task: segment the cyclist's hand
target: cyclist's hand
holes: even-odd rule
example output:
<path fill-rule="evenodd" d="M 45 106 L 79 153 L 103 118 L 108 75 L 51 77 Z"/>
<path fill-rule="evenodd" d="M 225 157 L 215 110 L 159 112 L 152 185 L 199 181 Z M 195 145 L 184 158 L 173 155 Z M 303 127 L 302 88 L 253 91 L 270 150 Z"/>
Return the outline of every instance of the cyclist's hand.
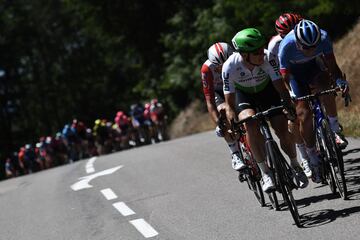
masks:
<path fill-rule="evenodd" d="M 290 101 L 284 101 L 283 99 L 282 103 L 284 107 L 284 113 L 288 119 L 288 120 L 293 121 L 295 121 L 297 117 L 296 110 L 294 104 Z"/>
<path fill-rule="evenodd" d="M 229 109 L 230 110 L 226 111 L 226 116 L 229 124 L 231 125 L 231 122 L 235 120 L 236 119 L 235 112 L 233 110 Z"/>
<path fill-rule="evenodd" d="M 342 94 L 342 98 L 343 96 L 345 103 L 346 108 L 352 100 L 350 95 L 349 92 L 349 86 L 348 82 L 344 79 L 338 78 L 336 81 L 336 85 L 341 88 Z"/>
<path fill-rule="evenodd" d="M 342 91 L 342 97 L 345 97 L 347 93 L 348 95 L 349 91 L 349 86 L 348 82 L 344 79 L 339 78 L 337 79 L 336 80 L 336 84 Z"/>
<path fill-rule="evenodd" d="M 218 119 L 216 123 L 219 129 L 223 130 L 222 131 L 226 129 L 226 119 L 224 119 L 221 117 L 219 118 Z"/>

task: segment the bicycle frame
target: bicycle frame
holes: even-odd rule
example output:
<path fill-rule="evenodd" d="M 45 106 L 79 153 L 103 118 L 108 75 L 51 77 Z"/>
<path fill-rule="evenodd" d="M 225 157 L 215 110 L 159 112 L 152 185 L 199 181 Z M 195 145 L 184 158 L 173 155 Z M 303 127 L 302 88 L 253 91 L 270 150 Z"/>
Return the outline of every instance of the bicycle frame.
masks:
<path fill-rule="evenodd" d="M 297 100 L 304 100 L 308 101 L 309 105 L 312 110 L 313 114 L 313 119 L 314 123 L 317 142 L 321 156 L 322 174 L 322 178 L 324 183 L 328 183 L 332 193 L 336 194 L 336 187 L 338 187 L 340 195 L 346 200 L 347 194 L 347 190 L 342 157 L 341 152 L 336 145 L 334 138 L 333 132 L 329 127 L 329 121 L 327 117 L 326 112 L 321 103 L 319 96 L 327 94 L 333 94 L 340 89 L 335 87 L 334 89 L 330 89 L 306 96 L 298 98 Z"/>

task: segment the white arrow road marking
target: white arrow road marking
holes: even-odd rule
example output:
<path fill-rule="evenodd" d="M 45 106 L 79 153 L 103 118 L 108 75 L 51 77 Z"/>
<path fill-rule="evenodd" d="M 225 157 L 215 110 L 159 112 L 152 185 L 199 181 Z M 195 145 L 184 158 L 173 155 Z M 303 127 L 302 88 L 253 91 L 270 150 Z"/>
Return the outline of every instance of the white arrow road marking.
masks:
<path fill-rule="evenodd" d="M 121 165 L 119 166 L 102 171 L 91 175 L 79 178 L 80 181 L 76 182 L 75 184 L 71 185 L 71 188 L 75 191 L 76 191 L 88 188 L 92 188 L 92 185 L 89 184 L 90 181 L 100 176 L 112 174 L 113 173 L 124 166 Z"/>
<path fill-rule="evenodd" d="M 131 209 L 123 202 L 116 202 L 118 203 L 114 203 L 113 205 L 123 216 L 127 216 L 135 214 L 135 212 Z"/>
<path fill-rule="evenodd" d="M 87 163 L 85 169 L 86 167 L 86 173 L 91 173 L 95 172 L 94 166 L 93 165 L 95 161 L 97 158 L 98 157 L 92 157 L 92 159 L 91 157 Z"/>
<path fill-rule="evenodd" d="M 109 188 L 101 190 L 101 192 L 107 200 L 112 200 L 117 198 L 117 195 Z"/>
<path fill-rule="evenodd" d="M 146 238 L 154 237 L 154 236 L 158 235 L 158 232 L 149 224 L 143 219 L 136 219 L 129 222 Z"/>

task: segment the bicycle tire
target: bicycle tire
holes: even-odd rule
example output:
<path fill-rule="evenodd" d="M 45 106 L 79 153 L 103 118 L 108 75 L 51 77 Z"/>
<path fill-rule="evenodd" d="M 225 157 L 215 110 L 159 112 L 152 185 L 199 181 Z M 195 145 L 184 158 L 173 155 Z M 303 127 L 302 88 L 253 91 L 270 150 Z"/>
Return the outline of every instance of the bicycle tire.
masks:
<path fill-rule="evenodd" d="M 280 211 L 280 206 L 276 193 L 276 191 L 272 191 L 274 192 L 268 193 L 268 198 L 269 196 L 270 203 L 272 207 L 275 211 Z"/>
<path fill-rule="evenodd" d="M 265 202 L 264 194 L 261 187 L 260 181 L 254 181 L 250 175 L 247 175 L 246 178 L 249 189 L 253 192 L 255 196 L 261 207 L 264 207 L 266 205 Z"/>
<path fill-rule="evenodd" d="M 265 201 L 264 194 L 261 187 L 260 180 L 261 178 L 259 177 L 260 173 L 260 169 L 259 169 L 257 164 L 253 157 L 252 153 L 248 149 L 245 142 L 238 141 L 240 153 L 246 163 L 248 167 L 248 171 L 245 175 L 246 180 L 248 185 L 248 187 L 254 194 L 261 207 L 262 207 L 266 206 Z M 244 141 L 246 142 L 246 138 Z"/>
<path fill-rule="evenodd" d="M 345 200 L 347 199 L 347 188 L 345 176 L 344 169 L 343 159 L 341 151 L 337 146 L 336 144 L 334 135 L 331 129 L 330 129 L 328 121 L 324 120 L 322 122 L 322 126 L 324 129 L 326 134 L 325 137 L 326 147 L 329 154 L 330 159 L 329 163 L 332 174 L 334 177 L 335 183 L 337 187 L 339 193 L 341 197 Z"/>
<path fill-rule="evenodd" d="M 276 191 L 272 191 L 274 192 L 268 193 L 268 196 L 273 209 L 276 211 L 278 211 L 280 210 L 280 206 L 276 193 Z M 270 156 L 269 154 L 266 154 L 267 162 L 270 169 L 273 173 L 274 173 L 274 163 L 271 161 Z M 273 174 L 274 181 L 276 184 L 276 172 L 275 174 Z"/>
<path fill-rule="evenodd" d="M 285 165 L 283 161 L 286 161 L 275 142 L 270 142 L 267 146 L 267 150 L 274 164 L 275 170 L 277 173 L 277 182 L 281 191 L 284 200 L 288 206 L 288 208 L 297 227 L 301 227 L 300 216 L 297 207 L 297 205 L 292 193 L 292 188 L 290 184 L 291 179 L 288 179 L 287 174 L 287 170 Z"/>
<path fill-rule="evenodd" d="M 326 144 L 325 137 L 322 137 L 326 135 L 325 132 L 327 131 L 324 129 L 322 125 L 321 125 L 318 130 L 316 135 L 317 141 L 317 148 L 321 155 L 321 165 L 322 169 L 321 174 L 322 172 L 322 177 L 327 185 L 328 185 L 332 193 L 335 195 L 337 194 L 336 185 L 335 181 L 334 176 L 330 168 L 329 153 L 328 155 Z"/>

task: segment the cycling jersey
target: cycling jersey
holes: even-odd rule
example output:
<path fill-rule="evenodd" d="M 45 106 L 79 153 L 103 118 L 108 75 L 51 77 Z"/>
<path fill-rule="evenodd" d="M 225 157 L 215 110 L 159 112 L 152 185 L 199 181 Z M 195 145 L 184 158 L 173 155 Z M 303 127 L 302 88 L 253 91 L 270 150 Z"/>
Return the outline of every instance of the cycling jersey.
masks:
<path fill-rule="evenodd" d="M 253 94 L 258 93 L 265 89 L 268 84 L 272 81 L 277 80 L 281 78 L 278 65 L 276 62 L 276 56 L 269 54 L 265 48 L 264 51 L 264 63 L 259 66 L 255 66 L 255 67 L 252 71 L 247 68 L 244 63 L 244 60 L 240 54 L 241 53 L 236 53 L 232 54 L 229 58 L 224 64 L 222 68 L 222 76 L 224 84 L 223 89 L 225 94 L 235 93 L 235 89 L 237 89 L 244 92 Z"/>
<path fill-rule="evenodd" d="M 321 30 L 321 40 L 317 46 L 313 55 L 311 56 L 305 56 L 298 46 L 296 40 L 294 30 L 287 34 L 280 44 L 279 49 L 280 71 L 282 73 L 290 73 L 294 75 L 298 75 L 305 74 L 308 70 L 313 64 L 317 64 L 316 59 L 324 55 L 331 54 L 333 53 L 333 49 L 332 44 L 328 36 L 327 31 Z"/>
<path fill-rule="evenodd" d="M 268 45 L 268 49 L 267 47 L 268 52 L 276 56 L 278 56 L 280 42 L 282 41 L 282 37 L 278 34 L 278 35 L 272 37 Z"/>
<path fill-rule="evenodd" d="M 309 90 L 308 84 L 313 84 L 317 81 L 319 74 L 323 74 L 326 68 L 322 59 L 324 55 L 333 54 L 332 42 L 330 40 L 325 30 L 321 30 L 321 40 L 314 51 L 313 56 L 305 56 L 297 44 L 294 31 L 291 31 L 281 42 L 279 48 L 280 72 L 283 74 L 287 73 L 291 74 L 290 83 L 293 94 L 297 97 L 301 97 L 310 93 L 310 88 Z"/>
<path fill-rule="evenodd" d="M 201 75 L 203 91 L 206 98 L 211 98 L 211 99 L 215 97 L 215 92 L 222 92 L 223 90 L 223 82 L 221 76 L 221 65 L 218 65 L 214 64 L 208 60 L 202 65 L 201 71 Z"/>

